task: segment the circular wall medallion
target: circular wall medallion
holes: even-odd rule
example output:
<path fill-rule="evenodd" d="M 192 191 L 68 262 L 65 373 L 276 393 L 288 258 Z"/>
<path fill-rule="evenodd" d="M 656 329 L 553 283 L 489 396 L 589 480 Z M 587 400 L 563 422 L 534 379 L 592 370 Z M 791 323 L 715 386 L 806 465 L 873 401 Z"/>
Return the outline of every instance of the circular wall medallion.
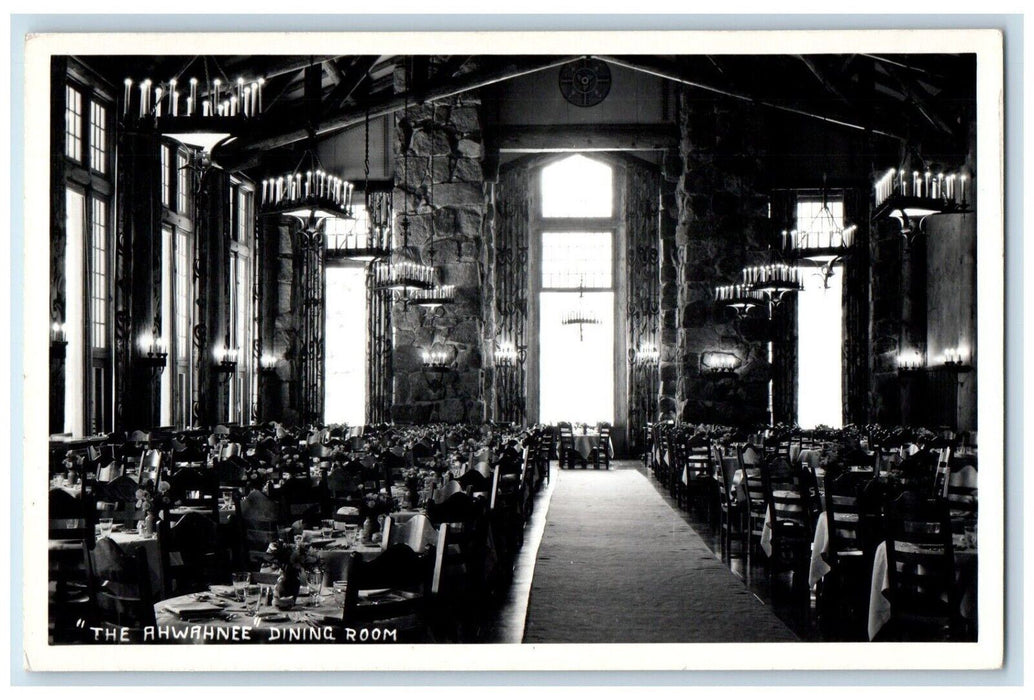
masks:
<path fill-rule="evenodd" d="M 583 107 L 592 107 L 602 102 L 609 93 L 611 85 L 611 74 L 608 65 L 600 60 L 587 58 L 569 63 L 561 67 L 559 78 L 559 86 L 562 94 L 567 101 L 576 106 Z"/>

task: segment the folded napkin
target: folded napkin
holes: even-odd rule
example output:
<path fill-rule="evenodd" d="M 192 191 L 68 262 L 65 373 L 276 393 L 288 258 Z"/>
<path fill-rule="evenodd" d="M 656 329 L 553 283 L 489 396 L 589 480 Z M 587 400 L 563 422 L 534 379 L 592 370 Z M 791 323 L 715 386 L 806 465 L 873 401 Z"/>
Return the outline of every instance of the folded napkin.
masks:
<path fill-rule="evenodd" d="M 166 610 L 182 619 L 193 619 L 211 617 L 222 612 L 222 606 L 210 601 L 187 601 L 183 602 L 170 603 L 165 605 Z"/>

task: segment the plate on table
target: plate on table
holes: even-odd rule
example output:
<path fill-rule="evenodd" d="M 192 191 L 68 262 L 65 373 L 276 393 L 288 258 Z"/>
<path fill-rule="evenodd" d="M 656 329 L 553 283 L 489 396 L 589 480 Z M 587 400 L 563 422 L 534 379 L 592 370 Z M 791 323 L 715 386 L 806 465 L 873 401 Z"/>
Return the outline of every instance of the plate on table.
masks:
<path fill-rule="evenodd" d="M 325 538 L 321 537 L 306 541 L 306 544 L 313 547 L 326 547 L 338 541 L 334 538 Z"/>
<path fill-rule="evenodd" d="M 223 606 L 210 601 L 189 601 L 166 604 L 165 609 L 169 612 L 184 620 L 202 618 L 213 617 L 223 612 Z"/>

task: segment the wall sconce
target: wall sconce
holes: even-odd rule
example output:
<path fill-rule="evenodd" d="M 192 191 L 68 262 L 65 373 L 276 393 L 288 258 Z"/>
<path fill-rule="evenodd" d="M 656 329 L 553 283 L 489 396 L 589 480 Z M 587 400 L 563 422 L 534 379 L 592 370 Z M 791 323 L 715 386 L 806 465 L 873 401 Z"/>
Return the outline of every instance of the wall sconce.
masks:
<path fill-rule="evenodd" d="M 450 364 L 447 352 L 440 350 L 428 351 L 430 350 L 422 350 L 422 362 L 425 370 L 441 372 L 445 371 L 449 368 Z"/>
<path fill-rule="evenodd" d="M 924 369 L 926 364 L 922 354 L 916 350 L 909 350 L 899 353 L 897 360 L 898 370 L 901 372 L 915 372 Z"/>
<path fill-rule="evenodd" d="M 635 352 L 634 361 L 637 366 L 643 366 L 657 364 L 659 361 L 659 351 L 656 345 L 650 344 L 645 344 Z"/>
<path fill-rule="evenodd" d="M 137 357 L 137 362 L 142 366 L 158 370 L 159 372 L 163 371 L 167 363 L 168 357 L 167 347 L 163 338 L 152 333 L 142 333 L 138 341 L 138 346 L 140 353 Z"/>
<path fill-rule="evenodd" d="M 65 328 L 65 324 L 60 322 L 56 322 L 51 325 L 50 340 L 50 357 L 53 359 L 64 360 L 66 353 L 67 342 Z"/>
<path fill-rule="evenodd" d="M 495 362 L 497 366 L 512 366 L 516 365 L 518 356 L 518 351 L 512 343 L 502 343 L 495 352 Z"/>
<path fill-rule="evenodd" d="M 701 354 L 700 363 L 701 369 L 704 374 L 715 376 L 725 376 L 734 375 L 736 370 L 741 366 L 741 361 L 737 356 L 731 353 L 720 351 L 708 351 Z"/>
<path fill-rule="evenodd" d="M 217 371 L 228 374 L 235 373 L 237 368 L 239 354 L 239 350 L 236 348 L 217 347 L 214 351 L 214 356 L 217 363 Z"/>
<path fill-rule="evenodd" d="M 269 373 L 275 372 L 279 359 L 277 356 L 271 353 L 263 353 L 260 358 L 259 363 L 260 369 L 262 372 Z"/>
<path fill-rule="evenodd" d="M 944 349 L 943 358 L 943 363 L 945 367 L 959 371 L 968 371 L 972 368 L 968 365 L 969 355 L 968 350 L 963 347 L 949 347 Z"/>

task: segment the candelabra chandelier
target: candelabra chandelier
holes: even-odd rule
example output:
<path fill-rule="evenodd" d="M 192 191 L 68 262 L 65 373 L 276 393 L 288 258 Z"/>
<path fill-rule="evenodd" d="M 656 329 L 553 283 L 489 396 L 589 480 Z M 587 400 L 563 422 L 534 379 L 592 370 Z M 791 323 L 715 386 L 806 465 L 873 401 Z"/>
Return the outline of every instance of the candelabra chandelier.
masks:
<path fill-rule="evenodd" d="M 965 212 L 969 211 L 972 184 L 966 172 L 961 170 L 949 173 L 913 170 L 910 175 L 906 168 L 896 169 L 891 168 L 874 183 L 874 218 L 890 217 L 898 220 L 903 234 L 908 235 L 920 231 L 925 218 L 934 214 Z"/>
<path fill-rule="evenodd" d="M 409 247 L 409 166 L 409 144 L 403 144 L 403 182 L 401 190 L 403 198 L 402 221 L 402 245 L 400 250 L 394 250 L 386 259 L 375 262 L 373 270 L 375 288 L 383 291 L 400 292 L 403 301 L 408 302 L 409 295 L 416 290 L 430 290 L 436 283 L 434 268 L 424 263 Z M 410 77 L 407 62 L 406 89 L 404 100 L 404 117 L 409 120 L 408 99 Z"/>
<path fill-rule="evenodd" d="M 752 291 L 759 292 L 773 305 L 780 303 L 786 294 L 803 290 L 801 282 L 799 269 L 795 266 L 783 264 L 767 264 L 769 265 L 747 267 L 742 270 L 742 284 Z"/>
<path fill-rule="evenodd" d="M 432 308 L 436 308 L 446 304 L 452 304 L 455 298 L 456 285 L 442 285 L 438 280 L 436 275 L 434 283 L 431 288 L 413 290 L 408 293 L 407 299 L 410 304 Z M 435 246 L 436 226 L 434 212 L 434 158 L 433 153 L 429 158 L 430 162 L 428 166 L 430 223 L 428 249 L 428 265 L 434 269 L 436 251 Z M 433 102 L 429 105 L 432 116 L 431 128 L 433 133 L 435 127 L 434 116 L 436 110 Z"/>
<path fill-rule="evenodd" d="M 263 180 L 260 203 L 260 215 L 279 216 L 290 216 L 298 219 L 306 231 L 315 232 L 327 218 L 355 219 L 352 207 L 354 184 L 325 170 L 315 150 L 315 133 L 310 136 L 310 145 L 302 155 L 296 168 L 291 172 Z"/>
<path fill-rule="evenodd" d="M 798 228 L 788 231 L 784 230 L 781 235 L 781 248 L 785 256 L 801 265 L 809 265 L 819 267 L 826 283 L 833 274 L 834 266 L 848 255 L 854 245 L 857 229 L 855 225 L 843 227 L 830 210 L 825 189 L 822 195 L 822 207 L 809 222 L 798 222 Z"/>
<path fill-rule="evenodd" d="M 369 136 L 369 111 L 367 111 L 365 122 L 365 146 L 364 169 L 364 208 L 366 215 L 366 233 L 354 232 L 328 239 L 328 250 L 335 258 L 356 260 L 369 262 L 389 256 L 391 252 L 391 192 L 371 192 L 369 177 L 370 173 Z"/>
<path fill-rule="evenodd" d="M 215 146 L 246 128 L 262 114 L 264 78 L 248 79 L 239 77 L 231 81 L 222 70 L 214 58 L 196 56 L 189 59 L 183 67 L 166 82 L 154 82 L 148 77 L 136 82 L 130 77 L 125 78 L 121 113 L 124 124 L 130 128 L 153 128 L 160 133 L 171 136 L 185 145 L 210 153 Z M 185 81 L 184 76 L 195 63 L 200 63 L 200 79 L 194 75 Z"/>
<path fill-rule="evenodd" d="M 768 303 L 768 299 L 763 292 L 753 289 L 747 285 L 739 284 L 719 286 L 715 288 L 715 301 L 731 308 L 741 317 L 746 315 L 755 307 Z"/>
<path fill-rule="evenodd" d="M 584 277 L 579 282 L 578 304 L 576 308 L 565 313 L 561 321 L 562 325 L 577 325 L 579 332 L 579 341 L 584 341 L 584 326 L 589 325 L 601 325 L 601 320 L 596 312 L 585 307 L 584 300 Z"/>

